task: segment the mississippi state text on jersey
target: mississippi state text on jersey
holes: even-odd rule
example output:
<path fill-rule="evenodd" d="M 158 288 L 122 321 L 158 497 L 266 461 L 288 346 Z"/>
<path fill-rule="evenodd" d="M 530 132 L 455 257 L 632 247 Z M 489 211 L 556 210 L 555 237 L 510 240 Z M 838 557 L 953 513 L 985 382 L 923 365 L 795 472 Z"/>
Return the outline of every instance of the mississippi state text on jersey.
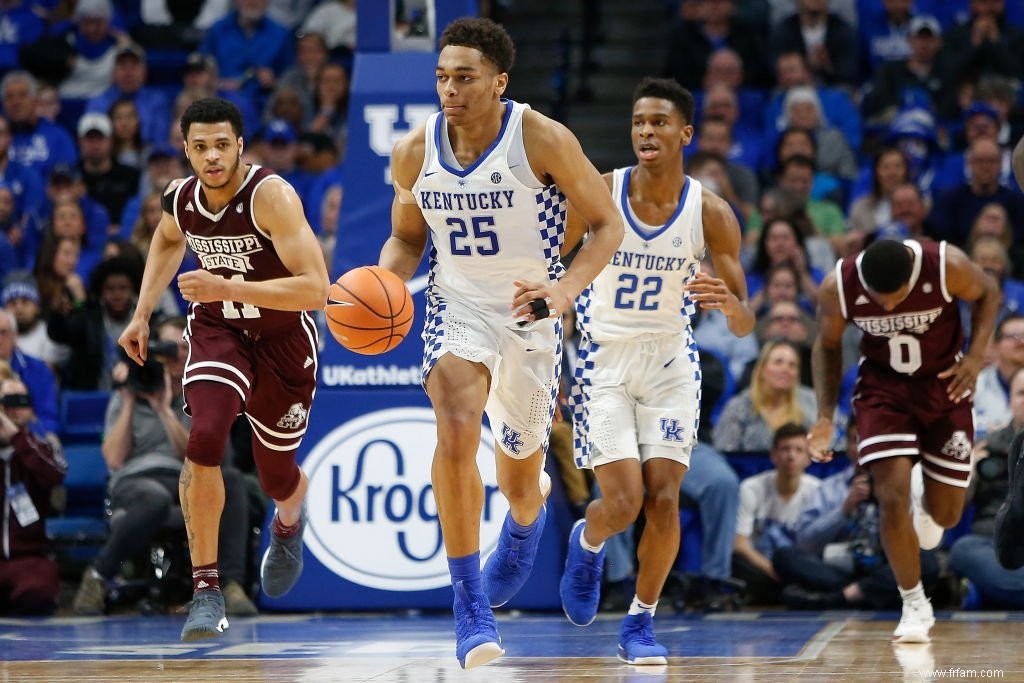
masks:
<path fill-rule="evenodd" d="M 278 255 L 269 234 L 262 230 L 253 217 L 253 204 L 255 193 L 261 184 L 271 178 L 281 178 L 268 169 L 253 164 L 232 200 L 215 215 L 207 209 L 198 179 L 193 176 L 180 183 L 174 191 L 174 218 L 203 269 L 226 278 L 260 281 L 286 277 L 291 274 Z M 299 324 L 300 312 L 275 310 L 231 301 L 216 303 L 190 304 L 190 313 L 200 306 L 208 313 L 222 319 L 230 326 L 249 331 L 269 331 Z"/>
<path fill-rule="evenodd" d="M 913 265 L 910 277 L 910 293 L 893 311 L 887 311 L 868 294 L 860 269 L 863 254 L 840 260 L 836 266 L 837 285 L 842 315 L 864 332 L 860 347 L 865 363 L 875 370 L 888 371 L 910 376 L 933 375 L 951 367 L 961 357 L 964 339 L 958 304 L 948 291 L 945 277 L 946 242 L 904 240 L 905 244 L 913 251 Z"/>

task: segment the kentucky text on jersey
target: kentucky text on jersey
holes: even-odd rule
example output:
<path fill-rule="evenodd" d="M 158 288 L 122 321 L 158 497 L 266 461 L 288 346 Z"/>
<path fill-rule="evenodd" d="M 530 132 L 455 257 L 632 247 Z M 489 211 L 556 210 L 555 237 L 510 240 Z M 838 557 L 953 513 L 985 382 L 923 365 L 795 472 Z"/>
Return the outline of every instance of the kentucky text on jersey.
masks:
<path fill-rule="evenodd" d="M 928 310 L 904 314 L 899 314 L 880 317 L 854 317 L 853 321 L 860 329 L 869 334 L 887 336 L 903 332 L 911 332 L 917 334 L 922 334 L 928 330 L 932 322 L 934 322 L 942 312 L 941 307 Z"/>
<path fill-rule="evenodd" d="M 189 245 L 199 258 L 204 269 L 226 268 L 243 273 L 252 270 L 248 257 L 255 252 L 261 251 L 262 247 L 255 236 L 229 237 L 209 237 L 187 234 L 186 237 Z"/>
<path fill-rule="evenodd" d="M 688 258 L 675 257 L 631 252 L 616 251 L 611 261 L 612 265 L 628 268 L 642 269 L 652 271 L 683 271 L 687 266 Z"/>
<path fill-rule="evenodd" d="M 514 191 L 508 190 L 472 193 L 458 193 L 431 191 L 420 191 L 420 205 L 422 209 L 431 209 L 441 211 L 462 211 L 493 210 L 513 208 L 513 201 Z"/>

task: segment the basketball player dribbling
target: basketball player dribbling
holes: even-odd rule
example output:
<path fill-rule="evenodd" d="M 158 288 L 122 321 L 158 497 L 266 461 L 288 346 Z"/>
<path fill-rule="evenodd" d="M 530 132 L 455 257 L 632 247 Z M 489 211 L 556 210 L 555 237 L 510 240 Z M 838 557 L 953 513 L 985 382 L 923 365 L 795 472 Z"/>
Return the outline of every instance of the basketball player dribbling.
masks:
<path fill-rule="evenodd" d="M 594 470 L 602 495 L 588 505 L 585 516 L 572 530 L 560 591 L 563 608 L 571 622 L 584 627 L 595 619 L 599 603 L 604 541 L 634 523 L 642 509 L 646 522 L 638 549 L 637 593 L 619 629 L 618 658 L 632 665 L 666 665 L 668 650 L 654 639 L 653 618 L 665 582 L 676 559 L 680 543 L 679 493 L 697 437 L 700 389 L 700 364 L 689 321 L 696 305 L 724 313 L 731 332 L 742 337 L 753 329 L 755 318 L 746 301 L 746 284 L 739 257 L 742 233 L 729 205 L 684 173 L 683 149 L 693 137 L 694 100 L 691 94 L 672 79 L 645 79 L 638 84 L 633 96 L 631 138 L 637 164 L 605 175 L 605 182 L 627 226 L 622 244 L 612 261 L 578 299 L 576 312 L 582 335 L 570 402 L 573 408 L 577 466 Z M 568 245 L 586 228 L 571 210 L 568 232 Z M 706 248 L 719 278 L 698 271 Z"/>
<path fill-rule="evenodd" d="M 244 145 L 241 114 L 233 104 L 218 98 L 206 98 L 191 104 L 180 119 L 185 151 L 195 175 L 169 184 L 162 197 L 163 215 L 152 240 L 135 315 L 118 341 L 130 357 L 140 365 L 147 356 L 150 317 L 158 300 L 179 267 L 187 245 L 197 254 L 201 268 L 178 276 L 178 286 L 189 307 L 185 340 L 190 345 L 183 383 L 185 410 L 193 417 L 179 489 L 193 567 L 194 596 L 180 639 L 187 641 L 219 635 L 228 626 L 218 572 L 218 529 L 225 500 L 220 465 L 234 417 L 244 412 L 252 427 L 254 457 L 261 485 L 277 506 L 270 543 L 261 563 L 262 588 L 267 595 L 276 598 L 291 589 L 302 571 L 303 500 L 309 483 L 294 458 L 304 433 L 315 387 L 317 367 L 317 330 L 307 311 L 325 307 L 329 281 L 317 240 L 305 219 L 301 201 L 291 186 L 270 170 L 240 161 Z"/>
<path fill-rule="evenodd" d="M 432 465 L 432 481 L 454 592 L 456 655 L 464 669 L 485 664 L 504 654 L 492 610 L 512 598 L 529 577 L 544 525 L 543 459 L 557 394 L 561 349 L 560 316 L 611 257 L 622 238 L 622 223 L 600 176 L 567 128 L 503 96 L 516 49 L 502 27 L 488 19 L 464 18 L 450 23 L 441 36 L 435 83 L 442 110 L 397 143 L 391 160 L 395 191 L 391 234 L 381 251 L 379 265 L 407 280 L 414 275 L 430 235 L 432 243 L 424 336 L 423 384 L 435 411 L 438 437 Z M 483 487 L 475 461 L 485 409 L 497 441 L 497 481 L 510 506 L 497 547 L 481 571 L 479 550 Z M 571 201 L 590 227 L 590 237 L 566 272 L 559 262 L 566 200 Z"/>
<path fill-rule="evenodd" d="M 830 461 L 834 416 L 841 378 L 841 351 L 843 331 L 849 322 L 863 331 L 853 410 L 858 436 L 858 462 L 869 471 L 879 506 L 882 544 L 903 598 L 902 616 L 892 638 L 897 643 L 929 642 L 934 613 L 921 584 L 919 549 L 935 548 L 941 541 L 944 530 L 959 522 L 972 467 L 971 458 L 973 435 L 972 392 L 992 335 L 1001 295 L 995 283 L 959 249 L 944 242 L 877 240 L 857 256 L 841 259 L 820 286 L 818 302 L 818 332 L 812 352 L 813 380 L 818 400 L 818 418 L 808 436 L 813 460 Z M 957 298 L 972 304 L 970 343 L 966 353 Z"/>

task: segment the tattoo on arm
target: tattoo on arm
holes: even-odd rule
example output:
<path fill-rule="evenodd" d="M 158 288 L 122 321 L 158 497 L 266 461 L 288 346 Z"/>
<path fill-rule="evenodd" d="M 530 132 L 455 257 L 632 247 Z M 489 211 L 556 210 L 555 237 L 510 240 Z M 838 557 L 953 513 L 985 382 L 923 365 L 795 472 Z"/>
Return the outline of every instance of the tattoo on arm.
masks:
<path fill-rule="evenodd" d="M 812 352 L 812 379 L 816 392 L 819 416 L 832 417 L 838 400 L 842 371 L 842 354 L 840 349 L 827 349 L 820 341 L 814 344 Z"/>

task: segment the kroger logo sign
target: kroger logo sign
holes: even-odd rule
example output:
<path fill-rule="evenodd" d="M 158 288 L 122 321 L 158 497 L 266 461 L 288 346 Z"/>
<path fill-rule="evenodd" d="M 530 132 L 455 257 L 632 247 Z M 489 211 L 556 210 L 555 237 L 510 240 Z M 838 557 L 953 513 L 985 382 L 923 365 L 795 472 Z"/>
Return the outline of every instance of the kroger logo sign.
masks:
<path fill-rule="evenodd" d="M 383 410 L 360 416 L 330 431 L 305 458 L 302 466 L 311 482 L 307 498 L 308 527 L 304 541 L 319 562 L 343 579 L 371 588 L 395 591 L 417 591 L 441 588 L 451 584 L 430 477 L 431 463 L 436 443 L 436 424 L 431 409 L 409 407 Z M 481 557 L 486 557 L 495 547 L 508 506 L 496 483 L 493 436 L 484 428 L 476 457 L 485 488 L 485 500 L 481 528 Z"/>

